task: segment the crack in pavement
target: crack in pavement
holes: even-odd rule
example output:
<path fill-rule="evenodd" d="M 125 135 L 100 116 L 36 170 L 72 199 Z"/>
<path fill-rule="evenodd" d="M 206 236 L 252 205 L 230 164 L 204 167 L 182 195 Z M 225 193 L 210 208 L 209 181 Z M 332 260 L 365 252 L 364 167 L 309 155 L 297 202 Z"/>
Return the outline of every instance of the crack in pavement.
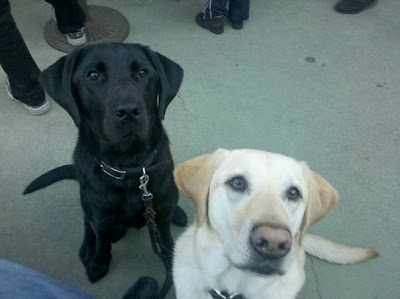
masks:
<path fill-rule="evenodd" d="M 310 262 L 311 266 L 311 267 L 315 276 L 317 284 L 317 292 L 320 299 L 323 299 L 320 289 L 320 285 L 319 278 L 316 271 L 314 267 L 314 258 L 311 257 L 310 259 L 311 263 Z"/>

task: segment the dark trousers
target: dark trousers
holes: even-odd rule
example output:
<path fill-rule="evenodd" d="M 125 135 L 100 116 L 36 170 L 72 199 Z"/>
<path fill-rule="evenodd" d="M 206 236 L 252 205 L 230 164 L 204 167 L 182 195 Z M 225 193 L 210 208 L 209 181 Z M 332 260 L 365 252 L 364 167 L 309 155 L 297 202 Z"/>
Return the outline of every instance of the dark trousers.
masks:
<path fill-rule="evenodd" d="M 43 103 L 45 97 L 44 92 L 38 81 L 40 71 L 32 57 L 15 23 L 10 11 L 10 5 L 8 0 L 0 0 L 0 63 L 7 75 L 9 79 L 13 96 L 22 102 L 31 106 L 37 106 Z"/>
<path fill-rule="evenodd" d="M 65 33 L 69 33 L 74 32 L 82 28 L 86 20 L 86 16 L 84 12 L 76 0 L 44 0 L 49 3 L 54 7 L 57 20 L 57 26 L 60 32 Z"/>
<path fill-rule="evenodd" d="M 210 19 L 219 16 L 223 15 L 229 17 L 231 22 L 238 22 L 249 19 L 249 0 L 208 0 L 208 1 L 204 10 L 204 15 L 206 19 Z M 229 1 L 229 10 L 226 8 Z"/>

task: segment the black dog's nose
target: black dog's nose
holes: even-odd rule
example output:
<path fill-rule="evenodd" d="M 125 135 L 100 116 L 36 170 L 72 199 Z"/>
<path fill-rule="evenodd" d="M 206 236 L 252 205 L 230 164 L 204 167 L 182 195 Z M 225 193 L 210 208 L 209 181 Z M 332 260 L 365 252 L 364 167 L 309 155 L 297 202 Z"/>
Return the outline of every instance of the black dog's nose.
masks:
<path fill-rule="evenodd" d="M 253 228 L 250 238 L 250 242 L 253 248 L 261 255 L 266 258 L 274 258 L 276 259 L 284 257 L 290 250 L 292 245 L 292 239 L 290 231 L 285 228 L 268 225 L 260 225 Z"/>
<path fill-rule="evenodd" d="M 141 113 L 142 113 L 140 108 L 135 104 L 130 103 L 128 104 L 120 104 L 116 107 L 115 111 L 115 115 L 119 120 L 123 120 L 131 116 L 132 116 L 135 118 L 136 118 L 140 117 Z"/>

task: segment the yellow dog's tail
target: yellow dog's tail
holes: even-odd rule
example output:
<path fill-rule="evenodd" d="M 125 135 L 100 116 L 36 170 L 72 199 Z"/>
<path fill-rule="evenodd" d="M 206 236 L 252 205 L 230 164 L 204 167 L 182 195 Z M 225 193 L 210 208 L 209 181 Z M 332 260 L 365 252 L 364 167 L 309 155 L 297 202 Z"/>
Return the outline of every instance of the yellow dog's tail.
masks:
<path fill-rule="evenodd" d="M 365 261 L 379 256 L 379 252 L 375 250 L 362 248 L 351 247 L 336 243 L 326 239 L 310 234 L 306 234 L 303 241 L 303 245 L 306 252 L 311 255 L 326 261 L 339 264 L 353 264 Z"/>

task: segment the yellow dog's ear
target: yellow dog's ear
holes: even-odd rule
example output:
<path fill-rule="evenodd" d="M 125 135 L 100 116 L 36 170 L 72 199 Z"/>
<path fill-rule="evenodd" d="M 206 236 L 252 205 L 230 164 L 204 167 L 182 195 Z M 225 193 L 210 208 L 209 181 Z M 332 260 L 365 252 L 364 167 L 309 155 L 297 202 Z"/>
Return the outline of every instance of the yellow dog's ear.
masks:
<path fill-rule="evenodd" d="M 322 177 L 318 174 L 308 169 L 307 168 L 309 175 L 309 197 L 308 202 L 303 220 L 301 232 L 301 236 L 300 240 L 302 240 L 304 236 L 306 231 L 310 226 L 318 221 L 325 216 L 328 212 L 332 210 L 336 204 L 339 198 L 337 191 Z"/>
<path fill-rule="evenodd" d="M 207 214 L 208 196 L 211 179 L 216 168 L 219 155 L 227 151 L 220 149 L 214 153 L 197 157 L 180 164 L 175 168 L 174 173 L 175 182 L 181 192 L 195 203 L 196 207 L 196 224 L 199 228 L 204 222 Z"/>

